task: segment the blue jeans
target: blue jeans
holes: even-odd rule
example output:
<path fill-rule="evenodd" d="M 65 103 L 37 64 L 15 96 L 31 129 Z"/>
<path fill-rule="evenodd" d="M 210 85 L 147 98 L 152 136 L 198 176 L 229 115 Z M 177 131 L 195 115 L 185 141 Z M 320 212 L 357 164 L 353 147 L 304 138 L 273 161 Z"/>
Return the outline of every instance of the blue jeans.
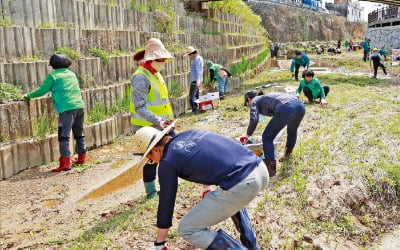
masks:
<path fill-rule="evenodd" d="M 257 194 L 267 186 L 269 180 L 269 176 L 265 164 L 261 161 L 257 167 L 243 180 L 228 190 L 224 190 L 218 187 L 213 191 L 208 194 L 183 217 L 179 225 L 178 230 L 181 236 L 197 248 L 206 249 L 213 241 L 217 234 L 215 231 L 210 230 L 210 227 L 229 218 L 243 208 L 258 195 Z"/>
<path fill-rule="evenodd" d="M 297 137 L 297 130 L 305 114 L 305 109 L 304 104 L 298 100 L 294 100 L 290 102 L 282 105 L 274 115 L 268 124 L 264 131 L 262 136 L 263 146 L 264 155 L 267 160 L 275 160 L 274 148 L 273 141 L 277 134 L 287 125 L 287 138 L 286 147 L 292 148 L 295 146 Z"/>
<path fill-rule="evenodd" d="M 220 80 L 218 82 L 219 93 L 220 97 L 225 95 L 226 90 L 228 82 L 228 78 L 220 78 Z"/>
<path fill-rule="evenodd" d="M 82 154 L 86 153 L 86 149 L 84 131 L 84 109 L 82 108 L 80 109 L 76 109 L 63 112 L 59 114 L 58 123 L 58 133 L 59 149 L 61 157 L 70 157 L 71 153 L 69 149 L 70 133 L 72 129 L 74 137 L 76 141 L 76 150 L 78 154 Z"/>

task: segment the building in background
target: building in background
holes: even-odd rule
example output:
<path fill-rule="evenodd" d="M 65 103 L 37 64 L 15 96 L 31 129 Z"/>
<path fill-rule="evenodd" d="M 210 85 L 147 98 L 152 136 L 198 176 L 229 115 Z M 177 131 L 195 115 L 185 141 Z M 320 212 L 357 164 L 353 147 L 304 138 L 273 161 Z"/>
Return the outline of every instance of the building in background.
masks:
<path fill-rule="evenodd" d="M 326 3 L 326 7 L 330 12 L 335 14 L 338 15 L 346 17 L 347 20 L 351 22 L 363 22 L 363 13 L 364 9 L 360 4 L 358 1 L 348 0 L 335 0 L 334 3 Z"/>

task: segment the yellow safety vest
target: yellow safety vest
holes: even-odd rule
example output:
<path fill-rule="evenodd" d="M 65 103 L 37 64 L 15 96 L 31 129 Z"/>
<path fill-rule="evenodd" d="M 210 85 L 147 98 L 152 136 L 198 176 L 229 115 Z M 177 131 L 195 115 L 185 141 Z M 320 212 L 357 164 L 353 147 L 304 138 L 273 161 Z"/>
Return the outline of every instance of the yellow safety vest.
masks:
<path fill-rule="evenodd" d="M 166 85 L 160 73 L 153 74 L 148 70 L 141 66 L 140 65 L 134 74 L 134 76 L 140 74 L 146 77 L 150 84 L 150 90 L 147 96 L 146 108 L 156 116 L 165 119 L 174 119 L 173 111 L 169 101 L 168 94 L 168 90 Z M 141 115 L 137 113 L 131 98 L 130 106 L 131 120 L 130 118 L 131 124 L 141 126 L 150 126 L 155 125 L 150 122 L 144 119 Z"/>

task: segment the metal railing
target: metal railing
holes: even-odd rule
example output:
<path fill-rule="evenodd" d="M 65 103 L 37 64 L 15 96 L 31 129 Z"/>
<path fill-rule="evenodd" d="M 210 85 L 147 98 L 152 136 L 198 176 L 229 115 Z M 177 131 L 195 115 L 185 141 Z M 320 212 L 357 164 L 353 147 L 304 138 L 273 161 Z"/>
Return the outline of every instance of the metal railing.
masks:
<path fill-rule="evenodd" d="M 368 23 L 372 23 L 377 21 L 381 21 L 389 19 L 396 19 L 396 18 L 400 19 L 400 7 L 390 7 L 392 8 L 387 8 L 379 9 L 374 11 L 368 15 Z"/>

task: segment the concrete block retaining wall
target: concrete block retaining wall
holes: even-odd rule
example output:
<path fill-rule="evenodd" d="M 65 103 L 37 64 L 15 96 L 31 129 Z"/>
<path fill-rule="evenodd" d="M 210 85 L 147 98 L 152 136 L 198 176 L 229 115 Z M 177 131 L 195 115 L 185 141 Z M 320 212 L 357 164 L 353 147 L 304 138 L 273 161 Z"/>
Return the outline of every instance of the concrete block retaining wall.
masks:
<path fill-rule="evenodd" d="M 53 134 L 40 139 L 29 139 L 16 142 L 12 142 L 0 145 L 0 180 L 8 178 L 17 173 L 23 170 L 31 167 L 38 166 L 54 161 L 58 161 L 59 156 L 59 152 L 57 134 Z M 85 126 L 86 145 L 89 149 L 98 147 L 112 142 L 117 136 L 130 134 L 129 114 L 124 114 L 122 115 L 112 117 L 106 120 Z M 71 142 L 71 151 L 74 146 Z"/>
<path fill-rule="evenodd" d="M 132 9 L 126 5 L 127 1 L 115 1 L 116 5 L 111 5 L 103 1 L 52 0 L 5 0 L 0 2 L 0 19 L 9 19 L 13 25 L 35 27 L 79 27 L 82 29 L 92 29 L 96 28 L 126 30 L 147 31 L 158 31 L 157 16 L 156 12 L 145 11 Z M 183 29 L 186 33 L 209 31 L 224 33 L 232 33 L 241 32 L 254 35 L 253 31 L 243 27 L 241 18 L 236 17 L 213 9 L 210 13 L 213 17 L 221 20 L 214 20 L 199 18 L 176 16 L 175 26 L 175 30 Z M 142 5 L 147 5 L 147 1 L 142 1 Z M 162 4 L 162 1 L 158 1 Z"/>
<path fill-rule="evenodd" d="M 69 47 L 83 54 L 87 53 L 87 50 L 94 47 L 103 49 L 109 52 L 116 50 L 127 51 L 134 51 L 138 48 L 144 47 L 149 39 L 152 37 L 160 38 L 165 44 L 176 44 L 177 41 L 184 46 L 192 45 L 198 48 L 211 49 L 222 49 L 228 47 L 234 47 L 243 46 L 247 44 L 258 44 L 263 42 L 263 38 L 256 36 L 249 36 L 233 34 L 223 35 L 187 34 L 166 33 L 127 31 L 103 30 L 90 30 L 70 29 L 48 28 L 37 28 L 10 26 L 0 27 L 0 62 L 13 60 L 25 56 L 31 56 L 41 55 L 47 59 L 55 50 L 61 47 Z"/>

